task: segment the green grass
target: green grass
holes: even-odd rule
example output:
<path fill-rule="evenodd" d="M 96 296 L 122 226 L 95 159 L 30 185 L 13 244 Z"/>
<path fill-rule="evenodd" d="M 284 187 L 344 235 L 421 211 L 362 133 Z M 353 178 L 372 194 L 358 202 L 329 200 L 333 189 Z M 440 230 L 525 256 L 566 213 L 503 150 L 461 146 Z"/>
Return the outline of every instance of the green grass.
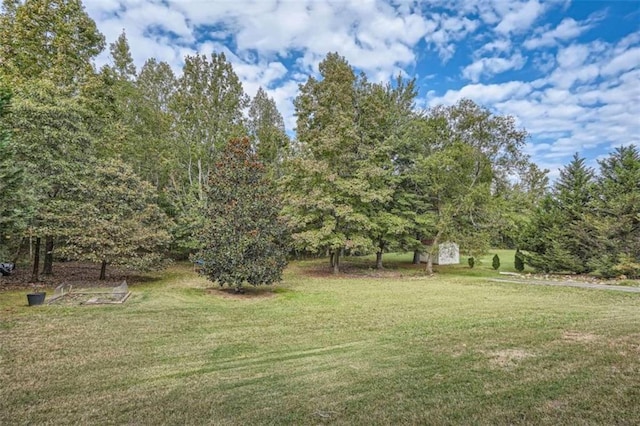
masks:
<path fill-rule="evenodd" d="M 443 268 L 433 277 L 424 276 L 420 269 L 404 264 L 409 255 L 389 255 L 386 274 L 375 276 L 367 259 L 350 259 L 351 268 L 361 274 L 334 277 L 321 275 L 326 260 L 293 263 L 273 293 L 258 290 L 263 297 L 236 299 L 205 291 L 211 284 L 193 274 L 188 266 L 177 265 L 143 285 L 130 285 L 134 295 L 122 306 L 65 307 L 61 306 L 26 307 L 25 292 L 0 292 L 0 424 L 320 424 L 635 424 L 640 416 L 640 294 L 497 283 L 464 274 L 464 266 Z M 491 265 L 492 253 L 478 270 L 489 276 Z"/>

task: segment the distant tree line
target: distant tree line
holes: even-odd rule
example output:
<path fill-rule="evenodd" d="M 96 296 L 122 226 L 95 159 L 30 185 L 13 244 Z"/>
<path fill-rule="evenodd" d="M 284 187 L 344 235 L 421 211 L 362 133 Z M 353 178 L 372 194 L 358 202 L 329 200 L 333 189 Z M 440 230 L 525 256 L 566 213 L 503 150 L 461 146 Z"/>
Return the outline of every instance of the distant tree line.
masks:
<path fill-rule="evenodd" d="M 384 252 L 400 250 L 427 254 L 426 271 L 433 272 L 431 259 L 438 244 L 453 239 L 471 256 L 485 252 L 492 245 L 521 247 L 526 263 L 543 270 L 599 271 L 611 274 L 638 261 L 637 173 L 620 184 L 618 171 L 638 162 L 635 147 L 621 149 L 602 162 L 599 178 L 583 166 L 585 199 L 572 192 L 570 208 L 564 198 L 567 169 L 549 194 L 547 170 L 541 170 L 522 152 L 528 136 L 511 117 L 498 115 L 468 100 L 424 110 L 416 109 L 417 82 L 399 77 L 386 83 L 371 82 L 337 53 L 331 53 L 320 63 L 319 74 L 302 84 L 295 102 L 296 140 L 290 140 L 274 100 L 261 88 L 253 98 L 248 97 L 225 54 L 186 56 L 180 76 L 166 63 L 149 58 L 139 71 L 134 65 L 124 31 L 109 47 L 111 62 L 97 71 L 92 62 L 107 44 L 79 0 L 4 0 L 0 23 L 0 256 L 13 260 L 33 253 L 33 279 L 52 270 L 54 258 L 100 262 L 103 279 L 109 264 L 140 268 L 156 267 L 167 258 L 204 260 L 207 275 L 222 283 L 268 283 L 278 278 L 286 255 L 326 255 L 337 273 L 343 255 L 377 253 L 377 267 L 382 269 Z M 564 233 L 573 239 L 562 243 Z"/>

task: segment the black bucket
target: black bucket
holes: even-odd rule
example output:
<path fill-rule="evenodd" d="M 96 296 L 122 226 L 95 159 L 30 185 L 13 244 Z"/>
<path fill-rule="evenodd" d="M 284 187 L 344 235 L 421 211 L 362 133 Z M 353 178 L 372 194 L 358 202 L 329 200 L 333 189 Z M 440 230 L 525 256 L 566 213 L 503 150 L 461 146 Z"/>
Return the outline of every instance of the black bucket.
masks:
<path fill-rule="evenodd" d="M 33 293 L 27 294 L 28 301 L 28 305 L 31 306 L 40 305 L 44 303 L 46 292 L 40 292 L 38 293 Z"/>

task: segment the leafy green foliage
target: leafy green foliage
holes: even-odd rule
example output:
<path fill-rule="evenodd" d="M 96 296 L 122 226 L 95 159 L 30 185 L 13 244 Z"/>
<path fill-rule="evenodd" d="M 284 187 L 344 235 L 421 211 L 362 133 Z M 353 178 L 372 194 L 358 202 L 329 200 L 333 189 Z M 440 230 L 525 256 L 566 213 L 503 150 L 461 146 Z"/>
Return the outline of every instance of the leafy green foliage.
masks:
<path fill-rule="evenodd" d="M 356 90 L 358 97 L 356 125 L 360 142 L 359 150 L 367 154 L 362 166 L 367 172 L 369 181 L 380 194 L 388 192 L 390 196 L 375 200 L 365 205 L 364 211 L 371 221 L 369 235 L 377 255 L 376 268 L 383 268 L 382 257 L 384 252 L 394 249 L 413 249 L 417 244 L 412 218 L 414 214 L 407 209 L 408 201 L 402 184 L 402 177 L 394 163 L 399 146 L 402 142 L 414 117 L 414 102 L 416 95 L 415 81 L 405 81 L 399 76 L 393 84 L 375 84 L 368 82 L 364 76 L 360 76 L 357 83 Z"/>
<path fill-rule="evenodd" d="M 62 231 L 59 211 L 56 204 L 63 199 L 67 190 L 82 169 L 84 160 L 93 156 L 94 140 L 88 118 L 88 113 L 81 98 L 85 88 L 92 83 L 95 72 L 92 61 L 104 48 L 104 38 L 97 30 L 95 23 L 86 13 L 80 0 L 31 0 L 23 1 L 5 0 L 0 18 L 0 76 L 11 85 L 14 92 L 13 113 L 9 119 L 14 130 L 15 160 L 24 166 L 25 181 L 32 195 L 29 221 L 30 233 L 37 237 L 46 236 L 45 274 L 51 272 L 54 237 Z"/>
<path fill-rule="evenodd" d="M 158 266 L 163 262 L 170 239 L 169 230 L 171 223 L 157 205 L 157 196 L 155 190 L 149 183 L 142 180 L 125 164 L 113 160 L 96 164 L 77 183 L 72 195 L 79 204 L 73 204 L 65 217 L 63 237 L 65 243 L 61 251 L 68 257 L 91 261 L 123 266 L 134 269 L 145 270 Z"/>
<path fill-rule="evenodd" d="M 202 212 L 205 207 L 207 179 L 214 170 L 214 160 L 219 150 L 232 138 L 242 137 L 247 134 L 243 112 L 249 106 L 249 100 L 232 66 L 223 53 L 213 53 L 208 57 L 204 55 L 186 56 L 182 74 L 176 81 L 175 89 L 171 93 L 168 105 L 172 119 L 171 128 L 171 148 L 175 153 L 171 160 L 170 179 L 170 188 L 173 199 L 174 215 L 178 231 L 175 236 L 180 238 L 176 245 L 183 250 L 191 250 L 199 245 L 197 240 L 198 228 L 203 221 Z"/>
<path fill-rule="evenodd" d="M 498 255 L 499 254 L 495 254 L 492 259 L 492 267 L 494 270 L 498 270 L 500 267 L 500 259 Z"/>
<path fill-rule="evenodd" d="M 467 261 L 468 262 L 468 266 L 471 268 L 473 268 L 475 265 L 475 258 L 473 257 L 469 257 Z"/>
<path fill-rule="evenodd" d="M 329 251 L 332 255 L 334 272 L 339 272 L 339 257 L 346 249 L 355 252 L 366 252 L 374 249 L 370 231 L 374 225 L 367 209 L 374 203 L 384 203 L 390 199 L 392 191 L 383 184 L 386 171 L 371 157 L 377 148 L 368 140 L 363 140 L 358 133 L 358 103 L 360 99 L 356 90 L 356 78 L 351 67 L 343 57 L 332 52 L 320 63 L 320 72 L 323 79 L 319 81 L 312 77 L 300 88 L 300 94 L 294 101 L 297 117 L 297 134 L 303 155 L 289 163 L 288 174 L 282 180 L 287 193 L 287 214 L 295 228 L 293 238 L 297 248 L 314 253 Z"/>
<path fill-rule="evenodd" d="M 31 195 L 32 205 L 28 224 L 30 234 L 37 237 L 47 237 L 49 246 L 47 252 L 53 252 L 53 238 L 62 235 L 65 230 L 65 214 L 75 206 L 79 207 L 78 200 L 70 197 L 70 191 L 80 182 L 88 164 L 95 156 L 95 140 L 86 125 L 88 113 L 77 97 L 67 97 L 53 82 L 46 80 L 33 81 L 27 86 L 16 88 L 10 119 L 11 126 L 14 130 L 15 158 L 24 167 L 26 184 Z M 52 257 L 45 258 L 48 264 L 46 269 L 49 273 Z"/>
<path fill-rule="evenodd" d="M 111 67 L 115 72 L 119 79 L 132 81 L 135 80 L 136 74 L 136 67 L 134 65 L 125 31 L 123 31 L 114 43 L 110 44 L 110 51 L 113 64 Z"/>
<path fill-rule="evenodd" d="M 286 133 L 283 118 L 277 108 L 274 100 L 270 98 L 261 86 L 249 105 L 248 116 L 248 128 L 254 149 L 257 154 L 259 159 L 270 171 L 275 177 L 279 177 L 282 173 L 282 165 L 284 161 L 289 155 L 291 150 L 289 138 Z"/>
<path fill-rule="evenodd" d="M 402 172 L 408 210 L 415 212 L 414 221 L 415 235 L 433 240 L 432 251 L 442 241 L 456 241 L 462 250 L 474 254 L 481 254 L 488 249 L 493 231 L 498 225 L 500 200 L 491 190 L 503 184 L 509 175 L 517 172 L 529 162 L 522 151 L 527 135 L 525 131 L 516 128 L 512 117 L 496 115 L 466 99 L 451 107 L 436 107 L 428 111 L 424 117 L 418 118 L 409 133 L 409 138 L 397 157 Z M 426 270 L 432 272 L 432 263 L 427 261 Z"/>
<path fill-rule="evenodd" d="M 21 232 L 26 226 L 30 205 L 29 201 L 30 196 L 24 184 L 24 175 L 22 167 L 16 163 L 15 150 L 7 124 L 10 111 L 11 94 L 9 89 L 0 81 L 0 258 L 0 262 L 8 260 L 9 248 L 19 243 Z"/>
<path fill-rule="evenodd" d="M 280 218 L 281 203 L 273 184 L 267 177 L 266 171 L 253 152 L 248 138 L 231 140 L 217 157 L 214 170 L 210 176 L 207 188 L 207 197 L 206 222 L 200 236 L 203 248 L 197 256 L 204 262 L 202 271 L 211 281 L 239 288 L 246 283 L 253 285 L 270 284 L 281 280 L 282 272 L 287 263 L 286 256 L 289 249 L 289 230 L 287 224 Z"/>
<path fill-rule="evenodd" d="M 177 86 L 170 102 L 170 108 L 175 118 L 176 141 L 179 145 L 181 155 L 178 160 L 186 173 L 182 178 L 190 185 L 196 185 L 201 201 L 204 196 L 205 186 L 207 177 L 212 170 L 212 162 L 216 152 L 224 146 L 229 139 L 246 135 L 246 131 L 243 110 L 249 106 L 249 101 L 235 72 L 223 53 L 219 54 L 214 53 L 209 58 L 204 55 L 186 56 L 182 74 L 177 81 Z"/>
<path fill-rule="evenodd" d="M 80 0 L 27 0 L 23 2 L 7 0 L 3 4 L 3 11 L 0 17 L 0 60 L 3 72 L 17 85 L 26 84 L 29 80 L 43 78 L 53 81 L 60 89 L 73 89 L 84 82 L 93 72 L 93 66 L 91 62 L 104 48 L 104 37 L 98 31 L 95 23 L 87 14 Z"/>
<path fill-rule="evenodd" d="M 536 208 L 548 191 L 549 179 L 547 169 L 542 170 L 535 164 L 531 163 L 522 169 L 514 182 L 505 181 L 495 187 L 494 192 L 494 198 L 496 202 L 496 226 L 492 230 L 492 247 L 518 247 L 523 230 L 528 226 Z"/>

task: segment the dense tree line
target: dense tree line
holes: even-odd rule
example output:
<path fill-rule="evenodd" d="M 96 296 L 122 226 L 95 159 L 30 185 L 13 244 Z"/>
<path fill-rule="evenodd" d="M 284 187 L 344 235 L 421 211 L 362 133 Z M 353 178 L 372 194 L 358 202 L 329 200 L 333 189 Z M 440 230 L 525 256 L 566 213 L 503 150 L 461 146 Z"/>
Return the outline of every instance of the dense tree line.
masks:
<path fill-rule="evenodd" d="M 101 262 L 103 278 L 108 263 L 140 268 L 156 266 L 165 257 L 184 259 L 193 256 L 206 261 L 204 271 L 219 282 L 272 282 L 284 265 L 283 252 L 328 256 L 336 273 L 343 255 L 377 253 L 376 267 L 383 268 L 383 253 L 392 250 L 426 252 L 426 271 L 432 272 L 431 259 L 439 243 L 453 239 L 470 255 L 480 254 L 492 244 L 522 248 L 527 263 L 543 270 L 596 271 L 611 273 L 638 262 L 637 173 L 630 171 L 637 160 L 635 148 L 624 148 L 602 163 L 599 178 L 579 163 L 570 165 L 548 195 L 546 170 L 539 170 L 523 153 L 527 132 L 517 128 L 512 117 L 498 115 L 468 100 L 420 111 L 416 107 L 417 83 L 401 78 L 378 84 L 355 72 L 344 58 L 332 52 L 320 63 L 319 74 L 302 84 L 295 101 L 296 143 L 291 142 L 276 104 L 261 87 L 253 99 L 247 96 L 231 64 L 222 53 L 186 56 L 181 74 L 176 75 L 168 64 L 150 57 L 138 71 L 134 65 L 124 31 L 109 47 L 111 62 L 97 71 L 92 62 L 107 44 L 79 0 L 4 0 L 0 24 L 0 210 L 0 254 L 17 258 L 29 248 L 35 254 L 33 274 L 52 273 L 53 257 Z M 42 270 L 38 259 L 42 243 L 45 255 Z M 254 263 L 267 252 L 266 263 Z"/>
<path fill-rule="evenodd" d="M 491 234 L 499 222 L 501 189 L 519 190 L 513 183 L 532 166 L 521 150 L 526 140 L 526 132 L 517 129 L 512 118 L 498 116 L 468 100 L 449 107 L 439 107 L 418 113 L 415 107 L 416 90 L 414 81 L 397 80 L 387 84 L 369 82 L 365 76 L 357 76 L 345 59 L 337 54 L 329 54 L 320 65 L 320 80 L 310 76 L 294 102 L 297 119 L 296 133 L 300 152 L 291 162 L 283 180 L 287 202 L 286 210 L 295 228 L 293 238 L 299 249 L 328 252 L 335 271 L 339 270 L 339 258 L 346 253 L 378 253 L 377 267 L 382 267 L 382 254 L 389 250 L 426 250 L 422 240 L 429 240 L 427 271 L 432 272 L 431 258 L 439 242 L 455 239 L 465 251 L 480 253 L 488 247 Z"/>
<path fill-rule="evenodd" d="M 116 264 L 139 268 L 155 266 L 165 257 L 185 258 L 201 248 L 200 232 L 205 228 L 208 205 L 208 181 L 220 150 L 230 139 L 250 135 L 252 150 L 266 163 L 271 177 L 281 174 L 282 165 L 289 151 L 289 140 L 285 132 L 282 117 L 263 90 L 252 100 L 246 95 L 232 67 L 223 54 L 186 56 L 181 75 L 176 76 L 168 64 L 150 58 L 138 72 L 133 62 L 124 31 L 109 47 L 111 63 L 97 71 L 92 61 L 106 47 L 104 38 L 84 9 L 80 0 L 4 0 L 0 23 L 0 143 L 2 188 L 2 224 L 0 248 L 3 257 L 19 258 L 28 248 L 35 253 L 32 278 L 37 281 L 40 273 L 51 274 L 54 257 L 102 262 L 101 278 L 105 276 L 106 264 Z M 41 250 L 44 254 L 44 265 L 40 265 Z"/>
<path fill-rule="evenodd" d="M 640 154 L 636 146 L 618 147 L 605 158 L 599 161 L 599 172 L 587 167 L 584 159 L 576 154 L 571 162 L 563 168 L 550 193 L 543 198 L 532 216 L 531 221 L 521 236 L 521 247 L 524 251 L 525 262 L 539 270 L 548 272 L 593 273 L 606 277 L 625 276 L 632 278 L 640 277 Z"/>

